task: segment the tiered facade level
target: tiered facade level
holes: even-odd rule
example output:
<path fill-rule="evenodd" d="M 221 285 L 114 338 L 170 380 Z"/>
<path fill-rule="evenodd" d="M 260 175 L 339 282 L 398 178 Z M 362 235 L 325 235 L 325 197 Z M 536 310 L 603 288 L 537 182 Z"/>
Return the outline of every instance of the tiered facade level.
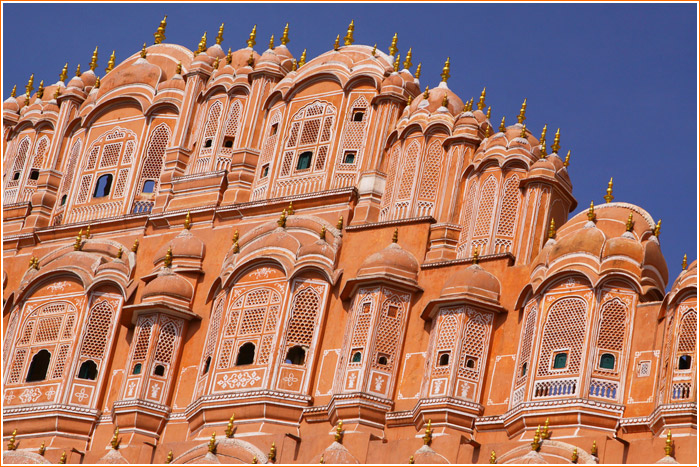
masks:
<path fill-rule="evenodd" d="M 482 99 L 474 110 L 447 87 L 448 68 L 440 84 L 424 93 L 418 79 L 392 55 L 351 42 L 298 65 L 284 44 L 260 53 L 250 46 L 226 55 L 219 44 L 194 52 L 179 45 L 159 43 L 129 57 L 98 80 L 93 70 L 4 102 L 3 440 L 3 462 L 163 462 L 406 463 L 570 462 L 575 449 L 579 463 L 696 462 L 697 266 L 687 266 L 666 294 L 668 274 L 655 221 L 642 208 L 621 202 L 604 203 L 576 213 L 570 178 L 556 141 L 549 156 L 539 138 L 523 127 L 524 109 L 517 124 L 493 128 Z M 668 430 L 674 435 L 664 456 Z"/>

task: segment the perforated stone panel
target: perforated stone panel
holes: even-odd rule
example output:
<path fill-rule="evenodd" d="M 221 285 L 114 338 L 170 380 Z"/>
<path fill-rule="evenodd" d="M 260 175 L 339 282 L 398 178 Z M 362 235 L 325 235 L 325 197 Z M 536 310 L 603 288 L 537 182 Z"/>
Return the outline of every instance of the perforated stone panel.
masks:
<path fill-rule="evenodd" d="M 586 333 L 586 303 L 582 298 L 570 297 L 556 301 L 549 309 L 544 327 L 537 376 L 544 376 L 568 374 L 579 374 L 583 344 Z M 568 350 L 567 370 L 551 370 L 551 362 L 555 350 Z"/>
<path fill-rule="evenodd" d="M 531 355 L 535 326 L 537 315 L 537 303 L 531 303 L 527 309 L 527 316 L 524 322 L 521 337 L 520 353 L 518 363 L 516 370 L 517 374 L 516 385 L 520 385 L 525 382 L 532 369 Z M 523 375 L 521 370 L 523 365 L 526 363 L 528 368 L 526 373 Z"/>
<path fill-rule="evenodd" d="M 90 312 L 83 341 L 80 352 L 81 356 L 99 358 L 103 358 L 105 349 L 107 344 L 107 339 L 111 326 L 114 309 L 107 301 L 103 300 L 93 306 Z"/>
<path fill-rule="evenodd" d="M 174 354 L 176 341 L 179 333 L 174 323 L 168 322 L 161 327 L 155 352 L 154 359 L 155 361 L 167 364 L 171 364 Z"/>

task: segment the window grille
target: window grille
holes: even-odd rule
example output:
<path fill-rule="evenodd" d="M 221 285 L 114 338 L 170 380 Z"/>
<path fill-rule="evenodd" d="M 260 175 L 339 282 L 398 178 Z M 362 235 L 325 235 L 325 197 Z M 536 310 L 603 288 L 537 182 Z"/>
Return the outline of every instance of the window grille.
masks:
<path fill-rule="evenodd" d="M 539 376 L 546 376 L 556 374 L 578 374 L 583 350 L 583 343 L 586 332 L 586 302 L 579 298 L 573 297 L 557 300 L 549 309 L 544 327 L 537 374 Z M 559 349 L 569 349 L 568 368 L 562 371 L 552 371 L 551 366 L 553 355 Z"/>

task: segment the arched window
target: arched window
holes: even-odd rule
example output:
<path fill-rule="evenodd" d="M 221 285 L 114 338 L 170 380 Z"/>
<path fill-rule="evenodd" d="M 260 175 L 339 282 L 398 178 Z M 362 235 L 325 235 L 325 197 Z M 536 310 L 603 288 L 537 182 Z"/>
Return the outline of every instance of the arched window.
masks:
<path fill-rule="evenodd" d="M 211 356 L 207 357 L 202 374 L 207 374 L 209 371 L 211 363 Z"/>
<path fill-rule="evenodd" d="M 467 357 L 465 366 L 468 368 L 475 368 L 476 366 L 476 361 L 475 359 L 471 357 Z"/>
<path fill-rule="evenodd" d="M 615 367 L 615 356 L 609 353 L 605 353 L 601 355 L 599 365 L 600 368 L 605 369 L 613 370 Z"/>
<path fill-rule="evenodd" d="M 450 358 L 450 354 L 449 352 L 445 352 L 439 355 L 438 363 L 438 366 L 447 366 L 449 363 Z"/>
<path fill-rule="evenodd" d="M 567 353 L 557 353 L 554 358 L 553 365 L 553 369 L 562 369 L 566 368 L 567 364 L 567 360 L 568 356 Z"/>
<path fill-rule="evenodd" d="M 351 363 L 358 363 L 362 361 L 362 352 L 360 351 L 355 351 L 352 355 Z"/>
<path fill-rule="evenodd" d="M 527 363 L 523 363 L 521 367 L 521 369 L 520 376 L 522 377 L 526 376 L 527 372 Z"/>
<path fill-rule="evenodd" d="M 255 346 L 253 343 L 247 342 L 240 347 L 236 361 L 236 366 L 247 365 L 254 363 L 255 351 Z"/>
<path fill-rule="evenodd" d="M 42 381 L 46 379 L 47 373 L 51 358 L 51 354 L 48 350 L 42 349 L 33 357 L 27 373 L 26 382 Z"/>
<path fill-rule="evenodd" d="M 678 369 L 681 370 L 688 370 L 692 367 L 691 366 L 692 359 L 690 355 L 681 355 L 678 360 Z"/>
<path fill-rule="evenodd" d="M 67 200 L 67 195 L 64 194 L 61 198 L 60 203 L 61 206 L 64 206 Z"/>
<path fill-rule="evenodd" d="M 162 365 L 156 365 L 154 369 L 154 370 L 153 374 L 157 376 L 164 376 L 165 372 L 165 367 Z"/>
<path fill-rule="evenodd" d="M 153 193 L 154 191 L 155 185 L 155 181 L 153 180 L 147 180 L 143 182 L 142 193 Z"/>
<path fill-rule="evenodd" d="M 142 368 L 142 364 L 140 363 L 138 363 L 134 365 L 132 372 L 133 375 L 136 375 L 141 374 Z"/>
<path fill-rule="evenodd" d="M 98 372 L 96 363 L 91 360 L 87 360 L 81 364 L 78 374 L 78 378 L 82 379 L 91 380 L 96 380 Z"/>
<path fill-rule="evenodd" d="M 311 151 L 305 151 L 299 155 L 299 157 L 296 168 L 298 170 L 304 170 L 309 168 L 311 164 L 311 161 L 313 154 Z"/>
<path fill-rule="evenodd" d="M 377 364 L 382 365 L 387 365 L 388 363 L 388 357 L 385 355 L 381 354 L 378 356 L 377 363 Z"/>
<path fill-rule="evenodd" d="M 96 184 L 93 196 L 95 198 L 99 198 L 104 197 L 109 195 L 111 188 L 113 178 L 112 174 L 104 174 L 98 178 Z"/>
<path fill-rule="evenodd" d="M 297 345 L 290 348 L 287 353 L 285 360 L 285 363 L 297 365 L 303 365 L 305 361 L 306 353 L 305 349 L 302 347 Z"/>

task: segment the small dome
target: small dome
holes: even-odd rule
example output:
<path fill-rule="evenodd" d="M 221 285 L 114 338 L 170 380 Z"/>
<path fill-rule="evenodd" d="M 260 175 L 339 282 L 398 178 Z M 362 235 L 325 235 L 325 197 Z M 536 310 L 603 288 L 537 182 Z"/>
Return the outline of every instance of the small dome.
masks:
<path fill-rule="evenodd" d="M 80 78 L 83 82 L 85 88 L 94 86 L 96 82 L 96 78 L 97 78 L 95 74 L 92 70 L 87 70 L 81 74 Z"/>
<path fill-rule="evenodd" d="M 68 83 L 67 88 L 74 88 L 82 90 L 85 86 L 83 80 L 78 76 L 74 76 Z"/>
<path fill-rule="evenodd" d="M 206 54 L 214 59 L 219 58 L 220 60 L 225 58 L 226 54 L 220 45 L 215 43 L 215 44 L 211 46 L 206 50 Z"/>
<path fill-rule="evenodd" d="M 446 84 L 443 81 L 437 88 L 429 89 L 429 95 L 426 100 L 423 93 L 416 97 L 411 104 L 410 108 L 411 114 L 417 110 L 424 109 L 429 113 L 433 113 L 438 110 L 442 106 L 445 95 L 447 95 L 447 110 L 454 116 L 459 115 L 463 111 L 464 104 L 458 96 L 448 88 Z"/>
<path fill-rule="evenodd" d="M 161 272 L 159 272 L 156 278 L 151 281 L 144 287 L 143 298 L 165 296 L 183 300 L 189 303 L 193 296 L 193 289 L 190 283 L 185 279 L 179 275 L 174 273 L 170 268 L 162 268 Z"/>
<path fill-rule="evenodd" d="M 500 294 L 500 283 L 496 277 L 478 265 L 474 264 L 466 268 L 461 268 L 448 277 L 441 292 L 441 297 L 445 297 L 450 295 L 463 294 L 471 295 L 484 300 L 498 302 Z"/>
<path fill-rule="evenodd" d="M 597 228 L 591 228 L 587 229 L 583 228 L 566 235 L 558 234 L 548 256 L 548 264 L 551 265 L 557 258 L 576 253 L 587 253 L 598 259 L 601 255 L 602 250 L 606 240 L 605 234 Z"/>
<path fill-rule="evenodd" d="M 252 52 L 253 58 L 253 63 L 256 64 L 260 58 L 260 55 L 251 48 L 244 48 L 236 51 L 232 53 L 232 57 L 231 66 L 236 70 L 245 67 L 249 66 L 248 63 Z"/>
<path fill-rule="evenodd" d="M 416 282 L 419 268 L 419 264 L 415 257 L 409 252 L 405 250 L 397 243 L 393 243 L 365 259 L 358 271 L 357 277 L 381 274 L 393 275 Z"/>
<path fill-rule="evenodd" d="M 424 445 L 413 454 L 415 464 L 449 464 L 449 461 L 443 456 L 439 454 L 433 449 L 430 446 Z"/>
<path fill-rule="evenodd" d="M 644 248 L 640 242 L 632 238 L 622 236 L 609 239 L 606 243 L 602 253 L 604 258 L 619 256 L 625 256 L 630 258 L 639 263 L 642 263 L 644 255 Z"/>
<path fill-rule="evenodd" d="M 6 112 L 11 112 L 15 113 L 19 111 L 19 105 L 16 98 L 14 97 L 10 97 L 4 101 L 3 106 L 3 111 Z"/>
<path fill-rule="evenodd" d="M 169 248 L 172 248 L 172 255 L 173 259 L 180 258 L 185 258 L 202 259 L 204 255 L 204 242 L 194 235 L 187 229 L 182 229 L 184 230 L 171 241 L 163 245 L 158 251 L 155 256 L 154 264 L 156 264 L 164 259 Z"/>

